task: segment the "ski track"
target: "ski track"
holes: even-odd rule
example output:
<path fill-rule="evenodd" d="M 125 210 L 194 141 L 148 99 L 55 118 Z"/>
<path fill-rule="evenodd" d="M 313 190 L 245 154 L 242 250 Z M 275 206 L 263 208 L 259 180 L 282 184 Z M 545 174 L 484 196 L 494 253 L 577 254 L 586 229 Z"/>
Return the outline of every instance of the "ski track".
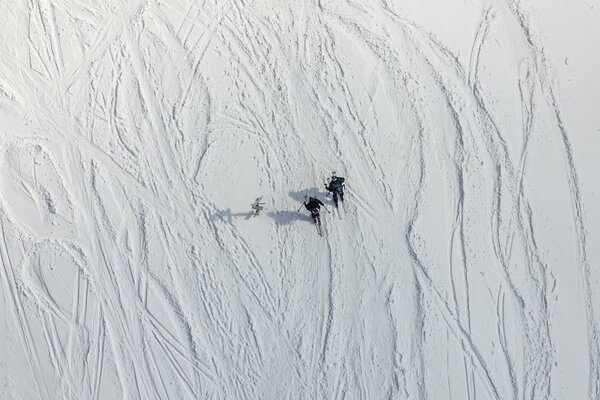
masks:
<path fill-rule="evenodd" d="M 258 0 L 149 2 L 116 0 L 89 4 L 35 0 L 16 5 L 15 18 L 3 29 L 19 40 L 1 44 L 11 60 L 0 60 L 0 117 L 8 122 L 0 130 L 0 273 L 8 353 L 2 398 L 127 399 L 303 399 L 387 398 L 554 399 L 557 345 L 553 332 L 554 311 L 552 243 L 530 178 L 544 128 L 553 135 L 564 161 L 564 193 L 557 194 L 570 208 L 573 231 L 570 244 L 580 275 L 588 357 L 579 368 L 587 374 L 587 399 L 600 398 L 600 329 L 593 294 L 597 282 L 576 150 L 540 32 L 524 3 L 496 0 L 478 6 L 462 55 L 452 42 L 386 0 L 370 5 L 353 2 L 270 3 Z M 491 47 L 502 33 L 511 35 L 517 73 L 512 114 L 504 115 L 487 74 Z M 306 193 L 317 194 L 333 212 L 322 214 L 324 237 L 318 236 L 308 216 L 294 213 Z M 348 180 L 343 211 L 334 210 L 321 182 L 333 169 Z M 255 197 L 263 194 L 268 207 L 259 218 L 243 219 L 236 208 Z M 517 133 L 505 128 L 514 119 Z"/>

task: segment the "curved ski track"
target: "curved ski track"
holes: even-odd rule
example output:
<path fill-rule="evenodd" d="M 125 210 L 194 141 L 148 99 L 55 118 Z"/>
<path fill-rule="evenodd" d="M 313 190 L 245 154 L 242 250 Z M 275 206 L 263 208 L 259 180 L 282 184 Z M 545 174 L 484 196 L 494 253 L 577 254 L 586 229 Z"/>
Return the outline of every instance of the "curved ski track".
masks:
<path fill-rule="evenodd" d="M 590 399 L 600 399 L 600 324 L 593 295 L 599 281 L 589 250 L 588 227 L 577 158 L 541 34 L 522 3 L 496 0 L 477 6 L 476 18 L 465 16 L 465 54 L 392 2 L 269 2 L 257 0 L 57 2 L 35 0 L 15 3 L 10 15 L 4 15 L 0 87 L 0 273 L 5 321 L 2 398 L 124 399 L 550 399 L 575 389 Z M 550 151 L 565 162 L 554 164 L 556 205 L 565 211 L 552 223 L 536 190 L 539 159 Z M 565 375 L 559 352 L 562 334 L 553 326 L 557 322 L 576 325 L 586 342 L 576 366 L 586 379 Z M 332 213 L 323 212 L 325 238 L 317 236 L 308 216 L 294 212 L 310 192 L 325 200 Z M 347 178 L 346 210 L 337 215 L 321 184 L 333 169 Z M 581 289 L 572 316 L 562 314 L 556 287 L 565 292 Z M 494 75 L 495 51 L 509 53 L 519 64 L 506 64 L 502 82 Z M 259 218 L 247 218 L 247 206 L 256 195 L 264 195 L 268 206 Z M 556 280 L 564 263 L 577 267 L 581 283 Z M 557 246 L 564 250 L 560 259 L 554 256 Z"/>

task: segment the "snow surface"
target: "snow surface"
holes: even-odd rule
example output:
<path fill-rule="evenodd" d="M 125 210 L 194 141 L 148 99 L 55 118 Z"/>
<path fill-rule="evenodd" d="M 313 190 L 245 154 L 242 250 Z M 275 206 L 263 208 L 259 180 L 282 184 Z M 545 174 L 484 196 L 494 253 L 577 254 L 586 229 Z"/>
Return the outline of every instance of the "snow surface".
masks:
<path fill-rule="evenodd" d="M 600 160 L 600 5 L 594 1 L 371 1 L 163 0 L 151 1 L 32 0 L 0 2 L 0 399 L 600 399 Z M 326 237 L 320 238 L 305 211 L 297 211 L 305 194 L 315 194 L 325 201 L 324 180 L 334 170 L 347 178 L 346 212 L 323 215 Z M 267 205 L 259 217 L 250 217 L 250 204 L 262 194 Z"/>

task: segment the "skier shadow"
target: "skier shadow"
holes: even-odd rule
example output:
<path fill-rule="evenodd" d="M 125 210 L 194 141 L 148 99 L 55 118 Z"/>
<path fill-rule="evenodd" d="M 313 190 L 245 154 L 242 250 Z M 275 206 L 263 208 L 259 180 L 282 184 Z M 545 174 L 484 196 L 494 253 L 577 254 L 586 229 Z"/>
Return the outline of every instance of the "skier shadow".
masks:
<path fill-rule="evenodd" d="M 267 212 L 266 214 L 271 218 L 279 225 L 284 225 L 289 224 L 295 221 L 306 221 L 310 222 L 311 221 L 310 217 L 295 210 L 293 211 L 277 211 Z"/>
<path fill-rule="evenodd" d="M 245 221 L 253 217 L 255 211 L 251 211 L 243 213 L 232 213 L 230 208 L 229 208 L 225 210 L 217 210 L 216 215 L 222 219 L 230 223 L 232 223 L 234 218 L 235 219 L 243 217 L 244 217 Z"/>
<path fill-rule="evenodd" d="M 311 196 L 316 197 L 325 202 L 325 198 L 328 193 L 319 189 L 313 186 L 312 188 L 300 190 L 301 191 L 293 191 L 289 192 L 289 196 L 296 201 L 300 203 L 303 203 L 305 199 L 305 196 Z"/>

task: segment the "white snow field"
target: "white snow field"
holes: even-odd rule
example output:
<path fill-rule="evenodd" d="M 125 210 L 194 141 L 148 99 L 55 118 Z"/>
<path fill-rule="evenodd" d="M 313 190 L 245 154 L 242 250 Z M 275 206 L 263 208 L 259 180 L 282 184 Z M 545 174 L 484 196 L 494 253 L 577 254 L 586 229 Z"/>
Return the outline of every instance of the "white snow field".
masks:
<path fill-rule="evenodd" d="M 600 4 L 596 1 L 319 0 L 3 0 L 0 9 L 0 399 L 550 399 L 561 400 L 600 399 Z M 306 210 L 297 211 L 306 194 L 316 194 L 333 213 L 322 212 L 326 237 L 319 237 Z M 346 178 L 345 212 L 336 213 L 323 185 L 333 170 Z M 266 205 L 259 217 L 250 217 L 251 205 L 261 195 Z"/>

